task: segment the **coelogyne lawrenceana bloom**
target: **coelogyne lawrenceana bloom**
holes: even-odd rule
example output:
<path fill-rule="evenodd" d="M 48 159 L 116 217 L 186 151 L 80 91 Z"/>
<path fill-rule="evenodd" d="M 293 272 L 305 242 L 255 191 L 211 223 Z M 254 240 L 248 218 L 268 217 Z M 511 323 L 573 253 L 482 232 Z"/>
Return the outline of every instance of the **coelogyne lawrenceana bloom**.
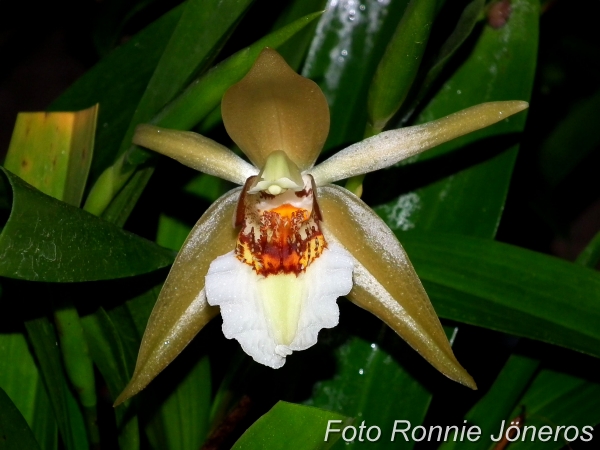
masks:
<path fill-rule="evenodd" d="M 494 102 L 478 105 L 426 124 L 381 133 L 347 148 L 314 167 L 329 130 L 329 109 L 323 94 L 315 83 L 295 73 L 275 51 L 265 48 L 246 77 L 227 91 L 222 100 L 222 115 L 227 132 L 253 164 L 249 164 L 225 147 L 199 134 L 139 125 L 133 142 L 173 158 L 193 168 L 242 185 L 219 198 L 197 222 L 178 255 L 150 317 L 131 382 L 117 400 L 117 405 L 141 390 L 176 357 L 201 328 L 221 311 L 224 336 L 238 340 L 245 352 L 264 365 L 279 369 L 293 351 L 303 350 L 315 344 L 320 330 L 337 326 L 339 313 L 336 301 L 341 295 L 379 317 L 444 375 L 474 389 L 476 383 L 455 358 L 437 316 L 403 248 L 386 224 L 359 198 L 332 182 L 391 166 L 401 160 L 456 137 L 492 124 L 528 107 L 523 101 Z"/>

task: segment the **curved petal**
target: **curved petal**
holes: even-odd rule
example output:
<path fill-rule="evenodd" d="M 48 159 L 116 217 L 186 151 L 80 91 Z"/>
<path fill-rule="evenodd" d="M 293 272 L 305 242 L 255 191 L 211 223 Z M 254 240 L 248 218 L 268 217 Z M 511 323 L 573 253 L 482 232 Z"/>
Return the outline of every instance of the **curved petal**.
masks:
<path fill-rule="evenodd" d="M 323 226 L 327 239 L 337 241 L 347 249 L 356 259 L 354 275 L 354 286 L 348 297 L 352 302 L 374 314 L 388 325 L 437 369 L 450 378 L 476 390 L 475 381 L 458 362 L 455 357 L 437 316 L 425 291 L 404 250 L 390 229 L 368 206 L 357 197 L 341 187 L 333 186 L 320 187 L 318 193 L 320 206 L 323 217 Z"/>
<path fill-rule="evenodd" d="M 443 118 L 419 125 L 384 132 L 355 144 L 337 153 L 310 171 L 317 185 L 322 186 L 343 179 L 388 167 L 404 159 L 458 137 L 488 126 L 500 121 L 527 108 L 529 103 L 522 101 L 500 101 L 480 104 L 449 115 Z"/>
<path fill-rule="evenodd" d="M 133 143 L 147 148 L 172 158 L 193 169 L 242 185 L 251 176 L 257 175 L 258 170 L 225 147 L 208 138 L 194 132 L 172 130 L 147 124 L 142 124 L 137 127 L 133 139 Z"/>
<path fill-rule="evenodd" d="M 199 220 L 187 238 L 173 265 L 149 319 L 142 341 L 134 373 L 130 382 L 115 402 L 115 406 L 125 401 L 146 387 L 185 347 L 198 332 L 218 313 L 219 309 L 208 305 L 204 289 L 205 277 L 211 262 L 219 256 L 232 250 L 235 246 L 237 234 L 232 225 L 232 221 L 241 189 L 236 188 L 223 196 L 212 205 Z"/>
<path fill-rule="evenodd" d="M 230 88 L 224 95 L 221 108 L 224 124 L 229 135 L 255 165 L 261 169 L 264 165 L 267 157 L 272 151 L 283 150 L 301 170 L 307 170 L 313 165 L 319 154 L 326 139 L 329 129 L 329 109 L 324 94 L 314 82 L 295 73 L 275 50 L 264 48 L 252 68 L 242 80 Z"/>

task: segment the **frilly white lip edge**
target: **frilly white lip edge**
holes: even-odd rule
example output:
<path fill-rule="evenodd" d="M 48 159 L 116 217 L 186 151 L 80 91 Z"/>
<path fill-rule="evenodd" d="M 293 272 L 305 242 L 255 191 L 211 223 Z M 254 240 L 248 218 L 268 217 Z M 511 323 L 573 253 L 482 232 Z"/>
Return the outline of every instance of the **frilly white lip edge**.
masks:
<path fill-rule="evenodd" d="M 206 290 L 208 304 L 220 307 L 223 320 L 222 330 L 226 338 L 237 340 L 245 352 L 258 362 L 273 368 L 279 368 L 283 366 L 288 355 L 295 351 L 304 350 L 316 344 L 320 329 L 335 327 L 339 321 L 339 310 L 336 299 L 351 292 L 354 259 L 340 244 L 330 243 L 320 256 L 300 275 L 282 274 L 263 276 L 258 274 L 249 266 L 238 260 L 232 251 L 213 260 L 206 276 Z"/>

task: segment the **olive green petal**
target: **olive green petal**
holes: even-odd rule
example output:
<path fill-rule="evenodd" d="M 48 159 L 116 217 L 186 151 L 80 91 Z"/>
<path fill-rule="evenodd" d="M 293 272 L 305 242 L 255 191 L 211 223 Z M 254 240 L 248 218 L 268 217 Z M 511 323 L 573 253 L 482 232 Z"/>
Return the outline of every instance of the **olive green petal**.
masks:
<path fill-rule="evenodd" d="M 314 168 L 309 172 L 313 177 L 317 186 L 323 186 L 332 182 L 371 172 L 388 167 L 400 161 L 448 141 L 496 123 L 527 108 L 529 103 L 522 101 L 500 101 L 483 103 L 460 111 L 439 119 L 418 125 L 384 132 L 354 144 L 339 152 Z"/>
<path fill-rule="evenodd" d="M 173 265 L 149 319 L 142 341 L 133 377 L 116 401 L 115 406 L 125 401 L 146 387 L 186 346 L 197 333 L 219 312 L 218 308 L 208 305 L 204 291 L 205 277 L 211 262 L 219 256 L 229 252 L 235 248 L 237 234 L 233 226 L 233 219 L 241 189 L 236 188 L 218 199 L 205 213 L 193 228 L 177 257 Z"/>
<path fill-rule="evenodd" d="M 258 170 L 238 156 L 226 147 L 212 140 L 194 132 L 173 130 L 142 123 L 136 129 L 133 139 L 133 143 L 147 148 L 172 158 L 191 168 L 241 185 L 245 184 L 246 179 L 257 174 Z"/>
<path fill-rule="evenodd" d="M 307 170 L 313 165 L 319 154 L 328 135 L 330 118 L 328 105 L 324 95 L 316 83 L 295 73 L 275 50 L 266 47 L 261 53 L 248 74 L 225 93 L 221 105 L 223 121 L 228 134 L 233 140 L 257 167 L 262 168 L 271 152 L 278 150 L 283 150 L 301 170 Z"/>
<path fill-rule="evenodd" d="M 393 233 L 381 219 L 360 199 L 345 189 L 332 185 L 318 188 L 319 203 L 323 218 L 323 226 L 328 239 L 336 240 L 348 250 L 357 261 L 353 276 L 354 286 L 348 297 L 352 302 L 374 314 L 389 326 L 438 370 L 451 379 L 476 390 L 476 385 L 473 379 L 456 359 L 439 320 L 427 295 L 406 253 Z"/>

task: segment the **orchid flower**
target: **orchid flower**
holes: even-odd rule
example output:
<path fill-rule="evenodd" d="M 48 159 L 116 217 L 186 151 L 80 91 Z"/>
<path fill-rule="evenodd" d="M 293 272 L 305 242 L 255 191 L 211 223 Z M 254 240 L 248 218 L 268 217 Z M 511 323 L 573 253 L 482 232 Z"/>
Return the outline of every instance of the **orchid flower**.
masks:
<path fill-rule="evenodd" d="M 136 131 L 134 143 L 171 157 L 195 169 L 242 185 L 221 196 L 200 218 L 179 252 L 152 312 L 141 345 L 133 378 L 115 404 L 121 403 L 140 391 L 181 352 L 208 321 L 221 312 L 224 337 L 236 339 L 254 361 L 279 369 L 291 353 L 315 345 L 320 329 L 337 326 L 339 315 L 336 299 L 341 295 L 380 318 L 444 375 L 475 390 L 475 381 L 457 361 L 431 303 L 401 244 L 382 220 L 352 192 L 330 183 L 384 168 L 451 139 L 497 122 L 528 107 L 524 101 L 495 102 L 478 105 L 426 124 L 384 132 L 346 148 L 314 167 L 329 130 L 329 109 L 323 93 L 314 82 L 295 73 L 275 50 L 264 49 L 247 75 L 227 91 L 222 100 L 222 117 L 228 134 L 253 164 L 248 163 L 225 147 L 199 134 L 140 125 Z"/>

